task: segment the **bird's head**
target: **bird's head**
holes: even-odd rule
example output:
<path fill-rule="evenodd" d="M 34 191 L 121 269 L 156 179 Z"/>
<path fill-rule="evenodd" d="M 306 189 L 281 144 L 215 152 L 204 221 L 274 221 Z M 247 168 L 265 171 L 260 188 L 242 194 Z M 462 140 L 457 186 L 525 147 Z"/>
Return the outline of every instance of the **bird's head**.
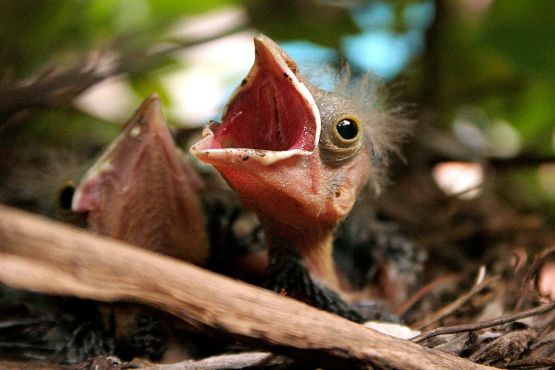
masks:
<path fill-rule="evenodd" d="M 321 230 L 329 231 L 350 211 L 359 193 L 370 177 L 371 183 L 378 184 L 382 175 L 374 165 L 395 147 L 400 135 L 390 135 L 389 115 L 384 112 L 364 81 L 353 84 L 348 71 L 338 77 L 335 91 L 325 91 L 312 86 L 302 77 L 295 62 L 270 38 L 260 35 L 255 38 L 255 62 L 247 76 L 236 90 L 226 107 L 220 123 L 212 123 L 205 129 L 202 139 L 191 147 L 191 151 L 197 158 L 216 167 L 235 190 L 239 192 L 244 203 L 258 214 L 269 233 L 282 238 L 295 231 L 303 233 Z"/>
<path fill-rule="evenodd" d="M 139 246 L 198 264 L 203 264 L 208 256 L 208 241 L 204 228 L 204 218 L 198 192 L 202 185 L 201 180 L 176 147 L 163 115 L 159 98 L 154 95 L 145 100 L 125 126 L 121 134 L 116 138 L 84 176 L 76 190 L 72 200 L 72 211 L 77 212 L 86 212 L 88 216 L 88 227 L 97 233 L 120 239 Z"/>

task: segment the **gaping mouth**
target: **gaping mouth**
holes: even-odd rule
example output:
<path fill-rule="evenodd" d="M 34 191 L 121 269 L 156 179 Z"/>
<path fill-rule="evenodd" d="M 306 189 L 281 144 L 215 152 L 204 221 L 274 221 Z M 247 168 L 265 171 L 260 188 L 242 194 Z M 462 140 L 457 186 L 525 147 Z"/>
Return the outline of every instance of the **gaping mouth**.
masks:
<path fill-rule="evenodd" d="M 319 139 L 321 126 L 319 112 L 313 97 L 307 88 L 299 79 L 296 65 L 283 51 L 279 46 L 266 36 L 260 35 L 254 39 L 256 56 L 254 64 L 249 73 L 228 103 L 223 115 L 221 124 L 213 124 L 205 130 L 203 139 L 191 147 L 191 152 L 201 159 L 209 162 L 217 158 L 230 160 L 247 157 L 265 164 L 269 164 L 296 155 L 311 155 Z"/>

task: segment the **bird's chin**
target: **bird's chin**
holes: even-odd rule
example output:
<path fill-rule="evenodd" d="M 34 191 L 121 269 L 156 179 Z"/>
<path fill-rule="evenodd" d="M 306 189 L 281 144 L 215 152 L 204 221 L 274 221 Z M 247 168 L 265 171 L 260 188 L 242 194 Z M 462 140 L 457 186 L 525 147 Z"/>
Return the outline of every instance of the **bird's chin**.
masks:
<path fill-rule="evenodd" d="M 334 225 L 341 216 L 343 210 L 336 208 L 335 199 L 331 198 L 325 182 L 322 166 L 318 152 L 307 155 L 303 155 L 290 151 L 286 152 L 268 151 L 256 149 L 236 149 L 232 148 L 216 150 L 212 149 L 206 150 L 201 149 L 203 144 L 201 139 L 193 153 L 202 161 L 212 164 L 222 175 L 233 189 L 240 194 L 243 204 L 256 212 L 261 219 L 269 220 L 283 229 L 284 233 L 289 235 L 296 230 L 305 231 L 310 228 Z M 209 136 L 202 140 L 209 141 Z"/>

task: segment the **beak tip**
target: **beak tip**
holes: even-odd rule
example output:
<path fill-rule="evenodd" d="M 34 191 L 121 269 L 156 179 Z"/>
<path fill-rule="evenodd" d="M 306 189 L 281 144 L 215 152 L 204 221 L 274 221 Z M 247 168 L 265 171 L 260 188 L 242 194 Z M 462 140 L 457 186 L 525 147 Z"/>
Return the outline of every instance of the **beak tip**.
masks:
<path fill-rule="evenodd" d="M 265 35 L 261 33 L 254 37 L 254 44 L 257 45 L 265 43 L 269 38 Z"/>
<path fill-rule="evenodd" d="M 153 93 L 145 100 L 145 104 L 148 109 L 156 110 L 160 110 L 161 112 L 161 101 L 159 96 L 155 93 Z"/>
<path fill-rule="evenodd" d="M 144 117 L 144 121 L 148 122 L 150 125 L 159 126 L 165 126 L 165 120 L 160 99 L 158 95 L 155 93 L 145 99 L 138 111 L 139 115 L 140 116 Z"/>
<path fill-rule="evenodd" d="M 271 50 L 278 50 L 280 49 L 278 45 L 271 39 L 265 35 L 263 34 L 258 34 L 254 39 L 254 43 L 255 51 L 256 55 L 259 55 L 261 51 L 265 51 L 267 52 Z"/>
<path fill-rule="evenodd" d="M 149 99 L 156 100 L 160 100 L 160 99 L 159 95 L 155 92 L 151 94 L 148 98 Z"/>

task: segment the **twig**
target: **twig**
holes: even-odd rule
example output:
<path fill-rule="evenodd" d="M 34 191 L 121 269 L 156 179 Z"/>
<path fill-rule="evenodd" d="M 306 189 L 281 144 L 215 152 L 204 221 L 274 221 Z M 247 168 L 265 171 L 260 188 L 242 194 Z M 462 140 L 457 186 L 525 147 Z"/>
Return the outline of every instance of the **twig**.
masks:
<path fill-rule="evenodd" d="M 437 328 L 421 334 L 412 339 L 413 342 L 418 343 L 430 338 L 440 335 L 472 331 L 478 330 L 495 326 L 506 324 L 517 320 L 542 314 L 555 309 L 555 302 L 553 302 L 528 310 L 514 314 L 506 315 L 496 319 L 483 321 L 481 322 L 444 327 Z"/>
<path fill-rule="evenodd" d="M 9 84 L 0 85 L 0 127 L 9 122 L 9 118 L 17 112 L 29 109 L 42 108 L 58 108 L 69 105 L 75 97 L 92 86 L 110 77 L 124 73 L 135 73 L 159 62 L 170 55 L 178 51 L 244 30 L 246 25 L 240 24 L 218 34 L 191 40 L 184 40 L 154 52 L 149 52 L 147 47 L 128 51 L 117 60 L 107 61 L 113 53 L 106 51 L 95 58 L 87 56 L 91 51 L 80 57 L 72 66 L 65 69 L 56 71 L 51 69 L 40 75 L 33 81 L 29 83 L 13 82 Z M 116 47 L 119 42 L 115 42 Z"/>
<path fill-rule="evenodd" d="M 447 275 L 441 276 L 428 283 L 421 288 L 408 299 L 399 306 L 395 311 L 396 314 L 401 317 L 417 303 L 418 301 L 431 292 L 441 286 L 456 282 L 460 280 L 461 276 L 457 274 L 449 274 Z"/>
<path fill-rule="evenodd" d="M 270 368 L 275 369 L 276 367 L 292 363 L 292 360 L 286 357 L 274 355 L 268 352 L 247 352 L 235 354 L 227 354 L 209 357 L 201 360 L 188 360 L 172 364 L 155 364 L 148 362 L 144 363 L 140 361 L 125 362 L 113 356 L 97 356 L 77 364 L 71 365 L 62 365 L 50 362 L 34 362 L 4 361 L 0 360 L 0 369 L 4 370 L 9 369 L 43 370 L 48 369 L 71 370 L 83 370 L 87 369 L 104 370 L 140 369 L 145 370 L 207 370 L 240 369 L 250 369 L 254 368 L 259 369 Z"/>
<path fill-rule="evenodd" d="M 258 369 L 267 366 L 274 366 L 283 364 L 283 361 L 279 361 L 280 358 L 275 356 L 271 353 L 265 352 L 247 352 L 249 353 L 231 354 L 210 357 L 200 360 L 190 360 L 173 364 L 157 365 L 141 367 L 141 369 L 150 370 L 209 370 L 232 369 L 241 369 L 255 367 Z"/>
<path fill-rule="evenodd" d="M 37 108 L 51 108 L 60 107 L 68 104 L 78 95 L 85 90 L 104 79 L 109 77 L 116 73 L 117 69 L 106 71 L 102 71 L 96 68 L 86 67 L 83 61 L 62 71 L 47 74 L 28 84 L 15 84 L 4 88 L 0 90 L 0 123 L 10 122 L 7 120 L 14 114 L 23 110 Z"/>
<path fill-rule="evenodd" d="M 545 357 L 541 358 L 528 359 L 515 361 L 514 361 L 505 365 L 504 364 L 505 368 L 509 369 L 518 368 L 516 369 L 531 368 L 537 368 L 542 367 L 555 366 L 555 357 Z"/>
<path fill-rule="evenodd" d="M 360 325 L 275 293 L 218 275 L 183 262 L 134 247 L 122 242 L 100 237 L 81 230 L 4 206 L 0 206 L 0 281 L 12 287 L 50 294 L 68 295 L 104 301 L 134 301 L 160 308 L 209 333 L 223 335 L 292 357 L 313 366 L 355 369 L 368 366 L 410 369 L 484 369 L 488 368 L 457 357 L 370 330 Z"/>
<path fill-rule="evenodd" d="M 426 327 L 450 315 L 462 306 L 467 302 L 474 296 L 490 285 L 490 284 L 499 279 L 495 278 L 489 278 L 474 286 L 473 286 L 471 290 L 436 312 L 430 317 L 421 321 L 414 325 L 415 328 L 421 329 Z"/>

